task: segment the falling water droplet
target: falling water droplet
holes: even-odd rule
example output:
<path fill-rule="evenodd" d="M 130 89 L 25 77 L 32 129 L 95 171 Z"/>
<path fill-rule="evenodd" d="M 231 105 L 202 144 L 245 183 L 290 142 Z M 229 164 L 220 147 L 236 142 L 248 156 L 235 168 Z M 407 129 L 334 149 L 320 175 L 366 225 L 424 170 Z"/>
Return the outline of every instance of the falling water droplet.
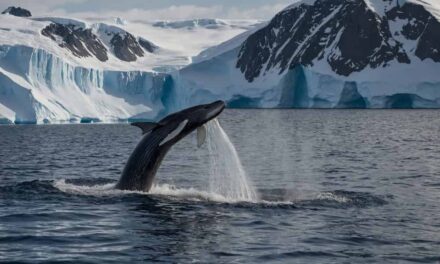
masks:
<path fill-rule="evenodd" d="M 258 196 L 253 186 L 249 180 L 242 165 L 237 152 L 234 146 L 216 118 L 207 124 L 207 129 L 208 133 L 207 143 L 210 161 L 209 190 L 213 193 L 219 194 L 225 197 L 225 198 L 237 201 L 257 201 Z"/>

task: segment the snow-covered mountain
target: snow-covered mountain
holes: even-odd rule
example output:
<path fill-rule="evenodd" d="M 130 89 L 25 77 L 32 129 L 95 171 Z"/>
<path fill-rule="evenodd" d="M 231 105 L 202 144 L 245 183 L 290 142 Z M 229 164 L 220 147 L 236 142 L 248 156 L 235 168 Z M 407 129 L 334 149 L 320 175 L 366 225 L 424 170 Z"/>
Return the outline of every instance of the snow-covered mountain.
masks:
<path fill-rule="evenodd" d="M 30 123 L 84 121 L 102 121 L 106 122 L 122 120 L 155 119 L 167 113 L 186 106 L 222 99 L 227 101 L 230 107 L 301 108 L 440 108 L 440 4 L 435 0 L 305 0 L 294 3 L 280 12 L 269 22 L 204 19 L 185 21 L 129 21 L 119 18 L 110 18 L 106 20 L 58 18 L 39 18 L 17 17 L 10 11 L 0 17 L 0 122 Z"/>
<path fill-rule="evenodd" d="M 215 98 L 227 99 L 232 107 L 355 108 L 440 108 L 440 102 L 440 3 L 435 0 L 305 0 L 291 5 L 279 13 L 265 26 L 248 36 L 240 37 L 209 50 L 209 54 L 216 55 L 194 60 L 198 62 L 179 71 L 180 89 L 188 95 L 187 102 L 211 100 Z"/>
<path fill-rule="evenodd" d="M 146 22 L 129 22 L 119 18 L 99 21 L 51 17 L 31 17 L 18 15 L 10 10 L 18 10 L 9 7 L 0 18 L 0 123 L 32 123 L 85 122 L 95 121 L 112 122 L 124 120 L 153 119 L 175 108 L 172 87 L 175 81 L 169 73 L 191 63 L 193 57 L 204 49 L 226 40 L 253 27 L 256 21 L 240 22 L 222 21 L 221 31 L 206 27 L 170 29 L 157 27 L 158 21 Z"/>

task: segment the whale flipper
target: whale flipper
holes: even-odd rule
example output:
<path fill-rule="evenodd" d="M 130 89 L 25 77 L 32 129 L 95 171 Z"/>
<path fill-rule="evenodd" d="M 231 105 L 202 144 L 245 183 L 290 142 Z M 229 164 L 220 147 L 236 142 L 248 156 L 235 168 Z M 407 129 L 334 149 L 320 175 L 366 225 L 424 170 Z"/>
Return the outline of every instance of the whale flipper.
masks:
<path fill-rule="evenodd" d="M 159 125 L 158 123 L 150 122 L 137 122 L 130 125 L 138 127 L 141 129 L 142 129 L 143 134 L 147 134 Z"/>
<path fill-rule="evenodd" d="M 169 133 L 165 139 L 160 142 L 162 143 L 158 144 L 161 146 L 166 143 L 173 139 L 181 133 L 184 129 L 188 122 L 188 120 L 184 120 L 173 130 Z"/>
<path fill-rule="evenodd" d="M 197 145 L 199 148 L 205 143 L 207 134 L 207 130 L 205 125 L 203 125 L 197 128 Z"/>

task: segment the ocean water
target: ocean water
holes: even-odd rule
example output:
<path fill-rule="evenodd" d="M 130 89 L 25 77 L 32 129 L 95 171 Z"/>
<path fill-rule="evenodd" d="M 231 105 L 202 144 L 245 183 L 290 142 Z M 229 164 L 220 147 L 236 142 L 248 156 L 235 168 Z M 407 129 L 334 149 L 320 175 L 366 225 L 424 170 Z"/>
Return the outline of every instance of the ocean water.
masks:
<path fill-rule="evenodd" d="M 14 126 L 0 126 L 0 262 L 45 263 L 49 262 L 92 263 L 154 262 L 179 263 L 439 263 L 440 254 L 440 111 L 411 110 L 226 110 L 218 120 L 234 145 L 245 175 L 256 194 L 249 199 L 235 199 L 216 193 L 231 181 L 230 170 L 226 169 L 227 177 L 214 178 L 212 162 L 223 158 L 212 158 L 219 143 L 210 141 L 198 150 L 195 135 L 191 135 L 176 145 L 167 156 L 156 178 L 156 184 L 151 193 L 127 192 L 113 190 L 128 157 L 140 138 L 140 130 L 125 124 Z"/>

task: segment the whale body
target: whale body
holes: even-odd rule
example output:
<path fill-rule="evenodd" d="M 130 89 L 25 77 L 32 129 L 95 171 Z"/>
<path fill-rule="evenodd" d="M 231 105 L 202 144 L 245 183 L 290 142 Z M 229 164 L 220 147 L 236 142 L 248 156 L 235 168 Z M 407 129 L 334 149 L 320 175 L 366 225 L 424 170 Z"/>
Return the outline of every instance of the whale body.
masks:
<path fill-rule="evenodd" d="M 157 123 L 133 123 L 132 125 L 142 128 L 143 134 L 142 138 L 130 156 L 126 164 L 119 181 L 116 186 L 117 189 L 126 190 L 131 190 L 147 192 L 151 189 L 156 174 L 165 156 L 171 148 L 171 147 L 193 131 L 198 130 L 198 145 L 200 146 L 206 138 L 206 132 L 203 125 L 215 118 L 224 110 L 226 104 L 222 101 L 217 101 L 210 104 L 200 105 L 192 107 L 170 115 L 161 120 Z"/>

